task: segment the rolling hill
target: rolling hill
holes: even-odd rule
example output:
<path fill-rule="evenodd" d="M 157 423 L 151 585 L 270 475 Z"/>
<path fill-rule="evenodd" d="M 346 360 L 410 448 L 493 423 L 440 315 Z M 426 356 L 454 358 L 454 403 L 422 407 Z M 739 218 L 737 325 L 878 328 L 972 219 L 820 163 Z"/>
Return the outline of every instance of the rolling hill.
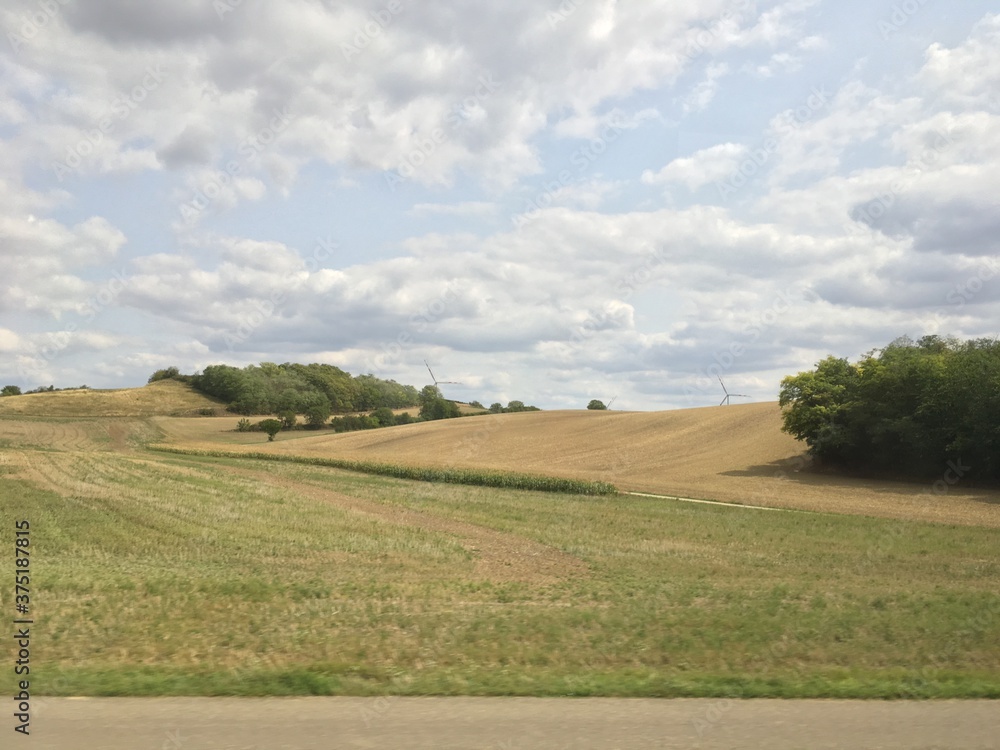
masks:
<path fill-rule="evenodd" d="M 956 485 L 937 492 L 929 485 L 861 479 L 809 470 L 801 444 L 781 431 L 781 413 L 775 402 L 651 412 L 591 411 L 548 411 L 485 415 L 343 434 L 304 431 L 282 432 L 272 444 L 260 433 L 235 433 L 237 416 L 190 419 L 209 410 L 224 415 L 223 405 L 182 383 L 166 379 L 140 388 L 112 390 L 69 390 L 0 398 L 1 438 L 49 444 L 60 450 L 123 450 L 163 435 L 165 443 L 186 448 L 267 451 L 294 455 L 380 461 L 413 465 L 486 468 L 610 482 L 625 491 L 706 499 L 752 505 L 1000 527 L 1000 492 Z M 51 420 L 83 420 L 70 424 L 54 424 Z"/>
<path fill-rule="evenodd" d="M 299 432 L 281 433 L 273 444 L 258 433 L 231 433 L 235 420 L 156 419 L 157 424 L 177 447 L 236 449 L 419 465 L 489 468 L 611 482 L 622 490 L 689 497 L 771 507 L 915 519 L 951 523 L 1000 526 L 1000 497 L 997 492 L 949 486 L 946 497 L 933 492 L 930 485 L 861 479 L 809 471 L 803 456 L 803 445 L 781 431 L 781 413 L 776 402 L 656 412 L 549 411 L 480 416 L 342 434 Z"/>
<path fill-rule="evenodd" d="M 110 417 L 193 416 L 204 410 L 210 409 L 219 414 L 225 413 L 222 403 L 199 392 L 187 384 L 172 380 L 163 380 L 139 388 L 102 390 L 94 389 L 78 389 L 26 394 L 0 398 L 0 417 L 65 417 L 69 418 Z"/>

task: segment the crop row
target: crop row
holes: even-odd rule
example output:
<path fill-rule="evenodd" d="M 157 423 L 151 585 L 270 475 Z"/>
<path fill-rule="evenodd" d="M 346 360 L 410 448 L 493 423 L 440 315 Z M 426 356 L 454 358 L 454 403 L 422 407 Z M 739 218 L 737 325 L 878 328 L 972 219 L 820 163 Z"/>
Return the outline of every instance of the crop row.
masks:
<path fill-rule="evenodd" d="M 588 495 L 617 495 L 618 489 L 611 483 L 568 479 L 512 472 L 457 468 L 422 467 L 366 461 L 316 457 L 308 457 L 258 452 L 238 452 L 215 450 L 187 449 L 160 446 L 150 446 L 150 450 L 190 456 L 277 461 L 333 468 L 410 480 L 515 489 Z"/>

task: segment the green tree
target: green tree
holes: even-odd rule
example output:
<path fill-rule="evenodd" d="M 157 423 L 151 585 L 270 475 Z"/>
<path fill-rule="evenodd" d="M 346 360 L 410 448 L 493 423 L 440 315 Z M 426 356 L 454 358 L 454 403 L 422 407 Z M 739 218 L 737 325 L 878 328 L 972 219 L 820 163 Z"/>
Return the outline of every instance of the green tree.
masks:
<path fill-rule="evenodd" d="M 388 427 L 396 424 L 396 418 L 392 410 L 388 407 L 383 406 L 378 408 L 371 412 L 370 416 L 377 421 L 380 427 Z"/>
<path fill-rule="evenodd" d="M 167 379 L 172 379 L 177 378 L 180 374 L 178 367 L 169 367 L 167 368 L 158 370 L 153 373 L 148 380 L 147 383 L 151 383 Z"/>
<path fill-rule="evenodd" d="M 444 399 L 440 391 L 436 386 L 428 385 L 423 388 L 419 394 L 420 402 L 420 418 L 427 421 L 457 417 L 461 414 L 458 406 L 454 402 Z"/>
<path fill-rule="evenodd" d="M 916 342 L 904 337 L 864 355 L 855 365 L 832 356 L 818 363 L 815 370 L 784 378 L 779 401 L 783 411 L 783 430 L 806 442 L 811 454 L 832 464 L 904 478 L 926 478 L 947 476 L 1000 482 L 1000 343 L 990 338 L 963 342 L 954 339 L 927 335 Z"/>
<path fill-rule="evenodd" d="M 284 429 L 290 430 L 295 428 L 297 424 L 298 418 L 295 412 L 290 410 L 286 410 L 278 414 Z"/>
<path fill-rule="evenodd" d="M 282 428 L 282 422 L 277 419 L 270 418 L 261 421 L 259 424 L 261 430 L 268 434 L 268 441 L 273 441 L 275 436 Z"/>
<path fill-rule="evenodd" d="M 607 406 L 601 401 L 596 399 L 592 399 L 588 404 L 587 409 L 590 410 L 606 410 Z"/>
<path fill-rule="evenodd" d="M 5 396 L 9 396 L 22 395 L 22 392 L 19 386 L 13 385 L 5 385 L 0 392 L 0 397 Z"/>
<path fill-rule="evenodd" d="M 318 429 L 324 425 L 326 421 L 330 418 L 332 411 L 330 403 L 326 396 L 317 393 L 310 401 L 305 410 L 305 414 L 308 426 L 312 429 Z"/>

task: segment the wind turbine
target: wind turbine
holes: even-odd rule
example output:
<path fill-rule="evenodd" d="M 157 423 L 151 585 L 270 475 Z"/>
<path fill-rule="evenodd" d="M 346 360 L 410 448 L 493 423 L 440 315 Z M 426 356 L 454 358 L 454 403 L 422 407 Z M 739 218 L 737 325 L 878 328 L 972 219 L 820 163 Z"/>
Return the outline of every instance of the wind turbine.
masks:
<path fill-rule="evenodd" d="M 743 394 L 730 394 L 726 388 L 723 381 L 722 382 L 721 376 L 717 376 L 725 394 L 725 396 L 719 405 L 730 405 L 730 401 L 731 397 L 745 397 L 749 398 L 750 396 Z"/>
<path fill-rule="evenodd" d="M 425 359 L 425 364 L 433 381 L 433 385 L 436 387 L 442 384 L 460 384 L 459 382 L 453 381 L 438 381 L 434 375 L 429 365 Z"/>

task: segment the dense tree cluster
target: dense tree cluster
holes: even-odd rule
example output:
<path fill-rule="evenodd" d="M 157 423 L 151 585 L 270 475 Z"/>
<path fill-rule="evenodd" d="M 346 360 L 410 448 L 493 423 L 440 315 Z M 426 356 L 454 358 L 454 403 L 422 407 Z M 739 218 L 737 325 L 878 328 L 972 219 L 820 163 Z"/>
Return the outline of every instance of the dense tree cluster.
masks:
<path fill-rule="evenodd" d="M 343 432 L 372 429 L 407 424 L 416 421 L 408 412 L 395 413 L 387 407 L 381 407 L 366 415 L 348 415 L 340 417 L 334 417 L 330 422 L 330 426 L 337 432 Z"/>
<path fill-rule="evenodd" d="M 806 442 L 811 454 L 825 463 L 847 469 L 926 479 L 944 475 L 987 482 L 1000 482 L 1000 342 L 988 338 L 962 342 L 955 339 L 928 335 L 915 343 L 907 338 L 898 339 L 882 349 L 870 352 L 855 364 L 831 356 L 818 363 L 815 370 L 784 378 L 780 394 L 785 431 Z"/>
<path fill-rule="evenodd" d="M 415 387 L 381 379 L 370 374 L 355 377 L 335 366 L 315 363 L 306 365 L 290 363 L 278 364 L 266 362 L 241 368 L 224 365 L 209 365 L 202 373 L 187 378 L 195 388 L 227 403 L 230 411 L 241 414 L 304 414 L 308 423 L 314 426 L 322 424 L 335 412 L 365 411 L 382 407 L 391 409 L 415 406 L 420 402 Z M 176 368 L 156 372 L 150 382 L 158 376 Z M 165 377 L 178 377 L 174 374 Z"/>
<path fill-rule="evenodd" d="M 487 409 L 491 413 L 510 413 L 530 411 L 540 411 L 539 407 L 529 405 L 525 405 L 521 400 L 513 400 L 508 402 L 508 404 L 505 408 L 500 402 L 495 402 Z"/>

